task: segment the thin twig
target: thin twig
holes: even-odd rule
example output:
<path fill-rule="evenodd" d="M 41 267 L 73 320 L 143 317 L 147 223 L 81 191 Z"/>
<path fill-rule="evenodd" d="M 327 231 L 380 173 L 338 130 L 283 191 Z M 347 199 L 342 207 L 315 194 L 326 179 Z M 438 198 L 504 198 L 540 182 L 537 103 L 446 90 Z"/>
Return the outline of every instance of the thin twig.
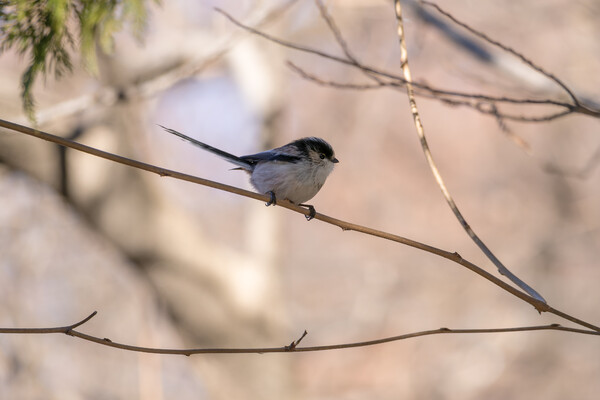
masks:
<path fill-rule="evenodd" d="M 497 119 L 499 118 L 516 122 L 531 123 L 548 122 L 573 113 L 573 110 L 565 110 L 544 115 L 538 116 L 529 116 L 508 114 L 500 112 L 494 101 L 478 101 L 469 99 L 463 100 L 456 99 L 439 94 L 433 94 L 425 90 L 416 88 L 413 92 L 418 96 L 437 100 L 442 102 L 451 106 L 464 106 L 472 108 L 481 113 L 493 116 Z M 404 85 L 397 82 L 379 80 L 377 84 L 359 84 L 333 81 L 324 79 L 308 72 L 294 63 L 288 60 L 286 63 L 290 69 L 303 78 L 322 86 L 330 87 L 338 89 L 355 90 L 366 90 L 379 89 L 385 87 L 397 90 L 404 90 Z"/>
<path fill-rule="evenodd" d="M 354 66 L 359 67 L 361 64 L 358 60 L 350 50 L 348 45 L 335 21 L 328 11 L 325 5 L 322 0 L 315 0 L 315 4 L 319 10 L 321 16 L 334 36 L 335 39 L 341 49 L 348 60 L 351 61 Z M 367 70 L 361 69 L 362 72 L 368 77 L 374 81 L 381 84 L 382 80 L 375 74 L 368 72 Z"/>
<path fill-rule="evenodd" d="M 285 347 L 287 351 L 295 351 L 298 346 L 302 340 L 306 337 L 308 333 L 307 330 L 304 330 L 301 336 L 297 339 L 291 342 L 290 345 L 286 346 Z"/>
<path fill-rule="evenodd" d="M 274 353 L 305 352 L 345 349 L 377 345 L 425 336 L 445 334 L 485 334 L 519 332 L 536 331 L 559 331 L 600 336 L 600 332 L 589 330 L 566 327 L 557 324 L 503 328 L 469 329 L 458 329 L 442 328 L 415 332 L 372 340 L 339 344 L 297 347 L 307 334 L 306 329 L 299 339 L 295 340 L 289 345 L 281 347 L 249 348 L 203 348 L 181 349 L 155 348 L 136 346 L 116 342 L 108 338 L 102 338 L 83 333 L 72 329 L 83 324 L 96 315 L 96 310 L 85 319 L 77 323 L 67 326 L 52 328 L 0 328 L 0 334 L 39 334 L 62 333 L 102 345 L 123 350 L 145 353 L 172 355 L 181 355 L 190 356 L 196 354 L 251 354 Z"/>
<path fill-rule="evenodd" d="M 322 0 L 315 0 L 315 4 L 319 10 L 321 16 L 326 23 L 330 30 L 333 34 L 336 41 L 348 60 L 353 61 L 356 65 L 360 64 L 356 58 L 350 50 L 348 45 L 334 19 L 332 18 Z"/>
<path fill-rule="evenodd" d="M 89 315 L 85 318 L 78 322 L 71 325 L 49 328 L 0 328 L 0 333 L 11 334 L 37 334 L 60 333 L 64 333 L 70 335 L 76 327 L 78 327 L 84 324 L 97 314 L 96 310 Z"/>
<path fill-rule="evenodd" d="M 383 82 L 375 84 L 361 84 L 343 83 L 332 81 L 327 81 L 320 78 L 315 75 L 310 74 L 292 62 L 290 61 L 285 62 L 291 70 L 295 72 L 303 78 L 314 82 L 318 84 L 323 86 L 327 86 L 339 89 L 366 90 L 375 89 L 379 89 L 385 86 L 390 86 Z"/>
<path fill-rule="evenodd" d="M 563 111 L 538 117 L 504 114 L 499 111 L 495 103 L 479 102 L 475 102 L 471 100 L 459 100 L 433 95 L 415 90 L 415 94 L 428 98 L 434 98 L 453 106 L 467 106 L 475 109 L 484 114 L 488 114 L 495 117 L 500 128 L 506 135 L 511 140 L 528 155 L 532 156 L 532 150 L 530 144 L 523 138 L 511 130 L 506 124 L 506 120 L 522 122 L 547 122 L 571 113 L 571 111 Z M 286 63 L 290 69 L 303 78 L 322 86 L 338 89 L 355 90 L 368 90 L 379 89 L 383 87 L 390 87 L 394 89 L 401 89 L 397 84 L 383 81 L 380 80 L 378 84 L 358 84 L 332 81 L 324 79 L 308 72 L 294 63 L 288 60 Z M 551 163 L 545 163 L 541 166 L 545 171 L 554 174 L 579 178 L 584 179 L 593 171 L 600 160 L 600 147 L 585 165 L 580 169 L 567 170 L 563 167 L 557 166 Z"/>
<path fill-rule="evenodd" d="M 354 231 L 399 243 L 434 254 L 454 262 L 474 272 L 518 298 L 530 304 L 540 312 L 548 312 L 559 316 L 584 327 L 600 332 L 600 327 L 594 325 L 553 308 L 544 302 L 528 295 L 472 263 L 464 259 L 457 252 L 451 252 L 397 235 L 351 223 L 322 214 L 318 213 L 313 218 L 339 227 L 344 231 Z M 118 163 L 157 174 L 163 177 L 166 176 L 206 186 L 220 190 L 266 202 L 270 200 L 270 196 L 260 194 L 235 187 L 152 165 L 113 154 L 38 130 L 0 119 L 0 126 L 8 129 L 35 137 Z M 304 215 L 309 215 L 310 211 L 306 208 L 295 205 L 287 201 L 279 201 L 277 205 Z"/>
<path fill-rule="evenodd" d="M 411 73 L 408 63 L 408 56 L 405 38 L 402 15 L 402 9 L 400 0 L 395 0 L 395 8 L 401 52 L 400 61 L 400 66 L 405 80 L 411 111 L 421 146 L 429 166 L 448 204 L 463 228 L 481 250 L 496 266 L 500 274 L 504 275 L 530 295 L 540 301 L 546 303 L 545 299 L 532 288 L 515 275 L 503 265 L 473 230 L 459 210 L 448 189 L 435 163 L 425 135 L 424 128 L 418 110 L 413 90 Z"/>
<path fill-rule="evenodd" d="M 529 143 L 522 137 L 513 132 L 507 124 L 505 119 L 498 109 L 496 105 L 492 103 L 490 106 L 490 111 L 494 114 L 498 126 L 503 133 L 528 155 L 531 155 L 531 147 Z"/>

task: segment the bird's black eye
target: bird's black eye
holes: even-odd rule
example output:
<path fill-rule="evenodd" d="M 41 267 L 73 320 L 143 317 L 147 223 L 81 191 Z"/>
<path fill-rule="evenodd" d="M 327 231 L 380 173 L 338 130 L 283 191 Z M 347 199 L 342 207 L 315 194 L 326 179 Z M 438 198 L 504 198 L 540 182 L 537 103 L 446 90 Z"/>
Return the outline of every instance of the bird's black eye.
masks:
<path fill-rule="evenodd" d="M 321 160 L 325 159 L 325 155 L 321 153 L 320 155 L 320 159 L 323 159 Z"/>

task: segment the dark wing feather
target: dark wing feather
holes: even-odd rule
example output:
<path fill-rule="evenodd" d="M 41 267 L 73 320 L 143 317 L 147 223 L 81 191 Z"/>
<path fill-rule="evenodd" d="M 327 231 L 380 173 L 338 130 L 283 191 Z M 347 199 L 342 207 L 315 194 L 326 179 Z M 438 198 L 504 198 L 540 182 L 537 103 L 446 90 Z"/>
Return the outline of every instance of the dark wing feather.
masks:
<path fill-rule="evenodd" d="M 240 157 L 240 159 L 249 162 L 247 163 L 255 164 L 261 161 L 275 161 L 291 163 L 295 163 L 300 161 L 302 157 L 277 152 L 273 151 L 267 151 L 259 153 Z"/>

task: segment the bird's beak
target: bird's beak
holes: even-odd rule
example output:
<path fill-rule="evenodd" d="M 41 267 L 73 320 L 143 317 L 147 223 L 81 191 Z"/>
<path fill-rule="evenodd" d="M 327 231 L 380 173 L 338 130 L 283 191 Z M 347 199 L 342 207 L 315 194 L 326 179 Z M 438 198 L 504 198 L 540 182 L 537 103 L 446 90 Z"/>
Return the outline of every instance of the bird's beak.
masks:
<path fill-rule="evenodd" d="M 334 157 L 332 160 L 333 163 L 339 163 L 339 160 L 338 159 Z"/>

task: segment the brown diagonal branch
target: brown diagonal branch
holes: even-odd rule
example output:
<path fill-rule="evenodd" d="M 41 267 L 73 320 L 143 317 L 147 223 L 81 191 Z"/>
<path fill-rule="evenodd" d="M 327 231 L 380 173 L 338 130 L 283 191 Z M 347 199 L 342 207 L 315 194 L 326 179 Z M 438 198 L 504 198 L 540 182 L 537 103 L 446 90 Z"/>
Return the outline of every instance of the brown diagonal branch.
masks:
<path fill-rule="evenodd" d="M 458 253 L 446 251 L 411 239 L 334 218 L 317 212 L 313 218 L 339 227 L 345 231 L 354 231 L 402 244 L 437 255 L 456 263 L 474 272 L 504 290 L 535 307 L 540 312 L 548 312 L 590 329 L 600 332 L 600 327 L 555 309 L 544 302 L 528 295 L 472 263 L 462 258 Z M 202 185 L 265 202 L 270 200 L 271 197 L 228 185 L 156 166 L 103 151 L 83 144 L 38 130 L 0 119 L 0 126 L 18 132 L 38 138 L 118 163 L 157 174 L 163 177 L 170 177 Z M 306 215 L 310 214 L 309 210 L 286 201 L 279 201 L 278 206 Z"/>

